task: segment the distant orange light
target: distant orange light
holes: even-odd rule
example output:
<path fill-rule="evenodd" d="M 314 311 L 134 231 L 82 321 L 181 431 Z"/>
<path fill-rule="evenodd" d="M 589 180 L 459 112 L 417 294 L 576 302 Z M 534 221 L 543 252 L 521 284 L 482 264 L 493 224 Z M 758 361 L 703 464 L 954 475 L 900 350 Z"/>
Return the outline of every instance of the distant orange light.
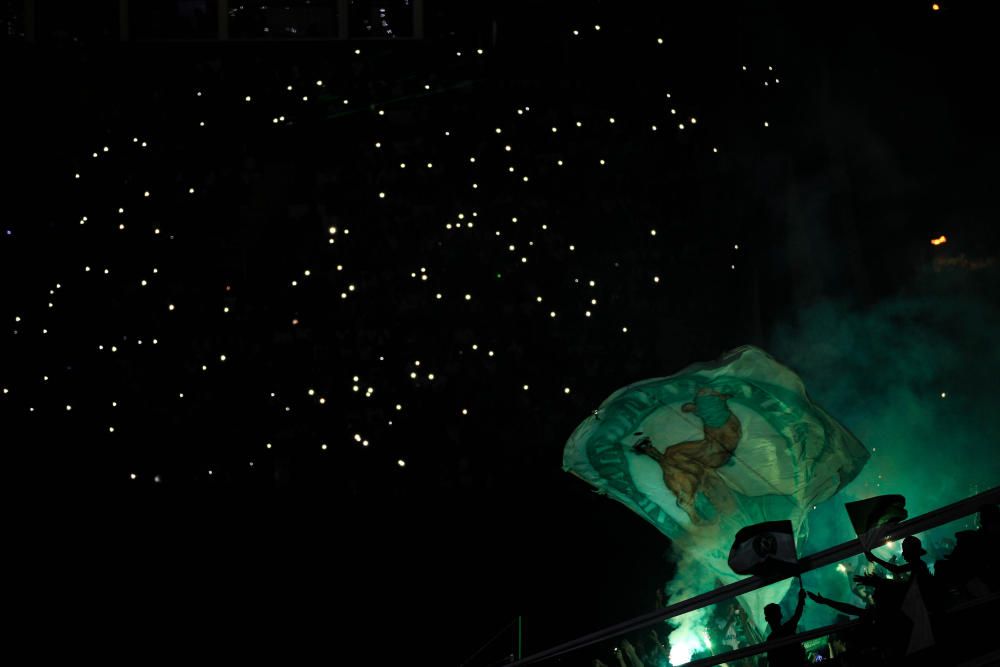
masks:
<path fill-rule="evenodd" d="M 933 245 L 938 246 L 943 244 L 947 242 L 947 239 L 945 235 L 941 235 L 941 236 L 935 239 L 932 239 L 931 242 Z"/>
<path fill-rule="evenodd" d="M 293 319 L 292 321 L 292 325 L 295 326 L 299 324 L 299 320 L 297 319 Z"/>
<path fill-rule="evenodd" d="M 940 9 L 940 5 L 937 3 L 933 3 L 931 6 L 933 11 L 939 11 Z"/>

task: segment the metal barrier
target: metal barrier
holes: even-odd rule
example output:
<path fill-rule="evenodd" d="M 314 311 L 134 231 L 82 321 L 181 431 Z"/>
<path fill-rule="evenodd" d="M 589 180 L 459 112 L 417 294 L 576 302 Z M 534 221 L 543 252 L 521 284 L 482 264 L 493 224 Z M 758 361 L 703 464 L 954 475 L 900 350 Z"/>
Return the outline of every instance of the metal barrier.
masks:
<path fill-rule="evenodd" d="M 516 667 L 533 664 L 572 652 L 707 606 L 719 603 L 794 576 L 759 577 L 754 576 L 614 625 L 528 656 L 511 664 Z M 971 497 L 896 524 L 885 526 L 874 532 L 874 541 L 895 540 L 931 529 L 977 512 L 982 505 L 1000 502 L 1000 486 Z M 865 552 L 865 546 L 856 538 L 798 560 L 801 574 Z M 774 647 L 838 631 L 834 625 L 797 635 L 786 640 L 746 648 L 761 648 L 757 653 L 766 651 L 768 646 Z M 713 662 L 687 663 L 693 665 L 712 665 L 734 658 L 730 657 Z"/>

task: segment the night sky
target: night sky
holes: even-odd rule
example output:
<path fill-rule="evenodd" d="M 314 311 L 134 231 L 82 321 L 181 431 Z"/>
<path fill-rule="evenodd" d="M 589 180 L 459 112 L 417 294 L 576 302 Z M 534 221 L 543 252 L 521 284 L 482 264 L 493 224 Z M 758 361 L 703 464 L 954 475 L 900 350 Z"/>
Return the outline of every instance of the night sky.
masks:
<path fill-rule="evenodd" d="M 904 295 L 993 305 L 970 325 L 987 340 L 997 300 L 995 57 L 991 24 L 980 3 L 700 3 L 463 3 L 426 1 L 426 38 L 274 43 L 118 42 L 101 36 L 99 11 L 76 23 L 29 46 L 5 35 L 8 190 L 0 233 L 2 414 L 13 523 L 26 530 L 21 552 L 40 573 L 22 612 L 45 627 L 39 647 L 105 655 L 272 656 L 279 659 L 459 664 L 521 613 L 527 654 L 646 611 L 672 572 L 665 536 L 561 469 L 561 450 L 573 428 L 617 388 L 753 343 L 790 362 L 821 402 L 828 376 L 808 373 L 803 314 L 830 302 L 863 314 Z M 997 367 L 954 333 L 953 368 Z M 489 664 L 512 650 L 509 632 L 472 664 Z M 978 419 L 995 400 L 984 394 L 964 405 Z M 890 336 L 901 341 L 921 324 L 908 321 Z"/>

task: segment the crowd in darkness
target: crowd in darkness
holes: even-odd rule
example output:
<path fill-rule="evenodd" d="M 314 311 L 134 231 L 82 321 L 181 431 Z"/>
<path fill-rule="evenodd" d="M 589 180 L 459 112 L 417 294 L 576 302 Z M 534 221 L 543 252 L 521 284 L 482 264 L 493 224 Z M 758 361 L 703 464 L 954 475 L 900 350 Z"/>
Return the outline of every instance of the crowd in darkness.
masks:
<path fill-rule="evenodd" d="M 45 130 L 17 137 L 25 156 L 45 153 L 47 161 L 26 161 L 16 189 L 36 208 L 35 223 L 14 229 L 22 249 L 0 268 L 5 279 L 30 287 L 12 296 L 12 307 L 31 313 L 54 281 L 62 284 L 55 325 L 43 340 L 22 336 L 13 381 L 29 387 L 15 401 L 50 402 L 52 387 L 35 386 L 40 360 L 59 368 L 58 391 L 76 395 L 72 419 L 48 420 L 44 437 L 68 474 L 65 487 L 112 498 L 98 525 L 110 527 L 103 544 L 125 542 L 132 559 L 115 573 L 116 580 L 148 580 L 151 562 L 178 581 L 216 583 L 200 561 L 177 567 L 193 544 L 208 544 L 254 582 L 276 562 L 280 577 L 324 587 L 328 563 L 350 557 L 361 572 L 406 541 L 452 545 L 459 554 L 506 534 L 526 539 L 557 524 L 583 535 L 587 518 L 558 499 L 581 484 L 560 469 L 561 447 L 578 422 L 615 388 L 644 377 L 667 373 L 753 339 L 754 302 L 748 278 L 730 270 L 732 239 L 760 213 L 734 204 L 747 185 L 732 154 L 715 163 L 708 140 L 648 129 L 650 108 L 663 115 L 661 91 L 607 69 L 593 82 L 596 58 L 564 57 L 565 70 L 532 77 L 497 58 L 446 42 L 285 45 L 266 51 L 250 45 L 132 45 L 121 48 L 25 52 L 24 86 L 33 91 L 22 122 Z M 281 608 L 282 595 L 258 582 L 254 607 Z M 105 283 L 81 272 L 83 262 L 106 263 L 114 270 Z M 462 212 L 478 211 L 475 230 L 445 229 Z M 226 372 L 201 375 L 201 362 L 228 356 Z M 350 390 L 354 374 L 377 391 L 369 401 Z M 411 559 L 439 568 L 442 557 L 427 546 Z M 743 234 L 738 241 L 748 265 L 759 244 Z M 309 387 L 327 388 L 325 407 L 306 400 Z M 686 105 L 696 108 L 703 90 L 689 81 Z M 339 531 L 366 547 L 345 555 Z M 503 144 L 509 144 L 518 173 L 507 174 Z M 540 508 L 567 516 L 543 521 L 531 517 Z M 522 268 L 507 244 L 516 244 L 530 261 Z M 139 285 L 155 266 L 159 272 L 152 290 Z M 108 434 L 111 399 L 123 403 Z M 116 228 L 118 206 L 128 211 L 124 233 Z M 426 284 L 409 276 L 425 265 L 431 278 Z M 380 522 L 403 507 L 410 519 Z M 695 111 L 710 126 L 713 105 Z M 120 353 L 95 352 L 98 344 L 120 346 Z M 440 290 L 452 300 L 438 307 L 432 295 Z M 233 577 L 230 600 L 246 594 Z M 353 442 L 354 432 L 372 441 L 368 449 Z M 150 142 L 145 152 L 132 144 L 132 136 Z M 408 379 L 416 359 L 422 362 L 418 379 Z M 456 522 L 471 531 L 445 535 Z M 358 291 L 341 300 L 348 282 Z"/>
<path fill-rule="evenodd" d="M 798 625 L 807 599 L 837 611 L 832 625 L 842 626 L 852 620 L 858 622 L 802 644 L 794 643 L 761 654 L 724 663 L 741 667 L 803 667 L 808 664 L 862 667 L 881 665 L 928 665 L 991 664 L 996 655 L 994 638 L 989 634 L 999 613 L 1000 576 L 994 560 L 1000 551 L 1000 510 L 994 503 L 980 507 L 976 529 L 960 531 L 928 553 L 919 538 L 910 535 L 902 541 L 902 562 L 896 554 L 887 561 L 865 550 L 866 563 L 856 568 L 853 560 L 844 572 L 852 579 L 852 600 L 832 600 L 821 593 L 799 589 L 795 608 L 787 618 L 778 604 L 768 604 L 764 611 L 771 629 L 765 636 L 755 627 L 737 598 L 711 608 L 704 622 L 702 647 L 691 658 L 704 659 L 727 651 L 790 637 L 804 629 Z M 668 667 L 671 645 L 658 625 L 617 638 L 588 661 L 578 657 L 577 664 L 595 667 Z M 932 571 L 924 559 L 939 554 Z M 656 608 L 663 607 L 663 598 L 658 593 Z"/>
<path fill-rule="evenodd" d="M 626 618 L 649 581 L 665 540 L 648 525 L 593 539 L 638 518 L 598 497 L 560 468 L 562 448 L 573 429 L 618 386 L 674 372 L 743 344 L 764 345 L 777 322 L 811 299 L 849 294 L 864 304 L 897 287 L 925 256 L 927 235 L 897 221 L 878 178 L 859 177 L 861 157 L 834 144 L 854 128 L 815 131 L 814 81 L 803 75 L 793 88 L 759 76 L 775 60 L 775 39 L 747 39 L 735 13 L 671 6 L 669 19 L 632 10 L 614 18 L 602 2 L 540 16 L 504 3 L 458 3 L 448 11 L 508 15 L 450 30 L 430 20 L 444 3 L 427 2 L 427 41 L 167 42 L 53 37 L 48 43 L 7 51 L 16 98 L 10 152 L 19 168 L 8 185 L 24 213 L 5 220 L 0 280 L 11 286 L 8 311 L 25 317 L 0 331 L 9 359 L 2 382 L 17 389 L 1 405 L 10 421 L 31 487 L 57 477 L 59 515 L 85 514 L 59 537 L 96 565 L 79 579 L 104 585 L 103 567 L 123 592 L 120 617 L 140 608 L 169 626 L 158 597 L 178 593 L 192 615 L 208 589 L 231 614 L 284 619 L 304 589 L 375 606 L 372 637 L 383 631 L 386 607 L 408 600 L 434 602 L 444 586 L 517 600 L 558 632 L 578 632 L 579 620 L 544 611 L 609 599 L 604 620 Z M 656 664 L 669 652 L 665 634 L 644 632 L 600 656 L 609 665 Z M 723 641 L 754 642 L 745 611 L 735 604 L 713 613 Z M 555 534 L 597 556 L 579 565 L 537 547 Z M 290 617 L 328 624 L 311 636 L 325 638 L 343 610 L 331 604 Z M 616 582 L 593 574 L 591 563 L 601 557 L 633 560 Z M 483 615 L 523 613 L 477 601 L 464 629 L 484 627 Z M 110 497 L 104 513 L 61 500 Z M 234 36 L 263 29 L 258 23 L 233 21 Z M 861 234 L 884 235 L 854 255 Z M 116 20 L 117 3 L 102 3 L 101 15 Z M 394 632 L 411 626 L 394 607 Z M 212 34 L 212 15 L 204 15 L 196 29 Z M 693 124 L 678 130 L 674 106 Z M 315 386 L 327 404 L 305 393 Z"/>
<path fill-rule="evenodd" d="M 159 201 L 148 222 L 172 229 L 174 247 L 168 252 L 153 239 L 98 237 L 67 230 L 73 241 L 52 257 L 53 265 L 93 243 L 107 243 L 118 259 L 138 271 L 154 257 L 161 270 L 184 274 L 172 297 L 218 289 L 218 298 L 196 300 L 179 316 L 133 306 L 138 288 L 111 295 L 105 315 L 108 329 L 177 328 L 177 344 L 190 347 L 188 365 L 220 348 L 247 362 L 209 400 L 172 408 L 160 417 L 170 422 L 145 448 L 151 459 L 177 448 L 188 428 L 260 403 L 244 390 L 300 392 L 304 376 L 319 384 L 337 385 L 346 368 L 365 368 L 388 349 L 427 358 L 439 379 L 420 388 L 439 399 L 407 411 L 408 430 L 435 444 L 439 470 L 423 471 L 418 482 L 488 488 L 551 457 L 577 417 L 552 419 L 552 404 L 518 388 L 529 383 L 556 395 L 562 383 L 603 389 L 646 375 L 651 368 L 673 370 L 690 361 L 694 347 L 706 358 L 752 337 L 755 315 L 745 279 L 729 276 L 717 246 L 747 221 L 745 212 L 718 205 L 726 178 L 701 183 L 699 170 L 711 159 L 707 147 L 672 137 L 652 146 L 641 116 L 570 79 L 561 82 L 504 80 L 484 58 L 456 58 L 415 45 L 404 55 L 373 43 L 360 58 L 348 50 L 307 60 L 299 51 L 278 55 L 239 51 L 193 56 L 189 67 L 153 47 L 117 79 L 142 78 L 141 90 L 103 80 L 103 85 L 80 85 L 71 104 L 85 111 L 61 154 L 87 178 L 51 215 L 57 229 L 81 209 L 100 210 L 131 182 L 198 187 L 196 205 L 179 196 Z M 505 242 L 534 245 L 526 271 L 513 266 L 505 243 L 480 231 L 444 231 L 444 224 L 462 210 L 481 214 L 481 227 L 504 226 Z M 96 170 L 81 159 L 92 146 L 140 133 L 152 139 L 155 159 L 113 154 Z M 480 416 L 472 432 L 432 409 L 470 395 L 490 395 L 502 408 Z M 459 316 L 430 304 L 427 289 L 408 275 L 426 263 L 438 289 L 477 294 Z M 560 312 L 586 310 L 586 281 L 596 277 L 602 282 L 594 320 L 604 325 L 581 329 L 578 311 L 552 322 L 533 296 L 545 293 Z M 274 438 L 311 441 L 322 437 L 323 417 L 298 412 L 294 420 L 275 415 Z M 295 474 L 304 482 L 310 469 L 278 456 L 273 474 L 223 471 L 239 484 L 282 484 Z M 257 423 L 247 433 L 227 420 L 207 446 L 226 459 L 261 431 Z M 524 184 L 502 171 L 493 125 L 507 126 L 503 141 L 516 146 L 515 160 L 533 182 Z M 385 400 L 355 409 L 343 394 L 352 429 L 393 419 Z M 499 429 L 504 441 L 523 444 L 486 455 L 467 443 Z M 348 264 L 359 296 L 334 305 L 342 287 L 337 264 Z M 486 373 L 467 373 L 475 342 L 495 351 L 496 359 L 478 358 Z M 584 127 L 560 145 L 544 135 L 550 125 L 563 124 L 568 136 L 576 120 Z M 313 286 L 289 293 L 288 281 L 312 265 Z M 143 382 L 144 370 L 122 359 L 117 370 L 133 382 Z M 328 227 L 349 231 L 331 248 L 321 247 Z M 152 414 L 175 387 L 164 385 L 148 401 Z M 706 313 L 705 302 L 732 301 L 731 311 Z M 515 107 L 530 107 L 531 120 L 512 124 Z M 655 226 L 670 240 L 652 247 L 648 231 Z M 290 121 L 279 129 L 269 121 L 286 106 Z M 624 83 L 618 94 L 641 97 L 641 85 Z M 620 322 L 638 332 L 631 337 L 612 335 Z M 103 68 L 99 54 L 77 72 Z M 236 312 L 225 318 L 216 311 L 222 301 Z M 317 103 L 295 105 L 299 92 Z M 385 203 L 373 198 L 377 190 L 390 194 Z M 606 158 L 611 165 L 603 170 L 591 166 Z"/>

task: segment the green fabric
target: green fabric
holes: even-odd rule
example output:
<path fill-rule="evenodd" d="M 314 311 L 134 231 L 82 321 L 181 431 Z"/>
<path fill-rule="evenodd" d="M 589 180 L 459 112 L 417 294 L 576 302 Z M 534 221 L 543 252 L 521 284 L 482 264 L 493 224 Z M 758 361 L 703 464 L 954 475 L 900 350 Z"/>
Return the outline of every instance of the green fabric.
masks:
<path fill-rule="evenodd" d="M 718 428 L 724 425 L 728 420 L 731 413 L 724 399 L 714 395 L 699 395 L 694 398 L 695 410 L 695 414 L 701 418 L 705 425 L 714 428 Z"/>
<path fill-rule="evenodd" d="M 674 375 L 638 382 L 616 391 L 576 428 L 564 447 L 563 468 L 642 516 L 684 551 L 686 560 L 678 571 L 688 584 L 683 595 L 701 593 L 737 579 L 726 559 L 735 534 L 743 527 L 768 521 L 791 520 L 797 544 L 805 542 L 805 516 L 815 505 L 831 497 L 855 477 L 869 458 L 868 450 L 849 432 L 809 398 L 799 376 L 759 349 L 747 346 L 728 353 L 715 362 L 693 365 Z M 734 416 L 737 428 L 723 427 Z M 648 437 L 649 444 L 635 446 Z"/>

